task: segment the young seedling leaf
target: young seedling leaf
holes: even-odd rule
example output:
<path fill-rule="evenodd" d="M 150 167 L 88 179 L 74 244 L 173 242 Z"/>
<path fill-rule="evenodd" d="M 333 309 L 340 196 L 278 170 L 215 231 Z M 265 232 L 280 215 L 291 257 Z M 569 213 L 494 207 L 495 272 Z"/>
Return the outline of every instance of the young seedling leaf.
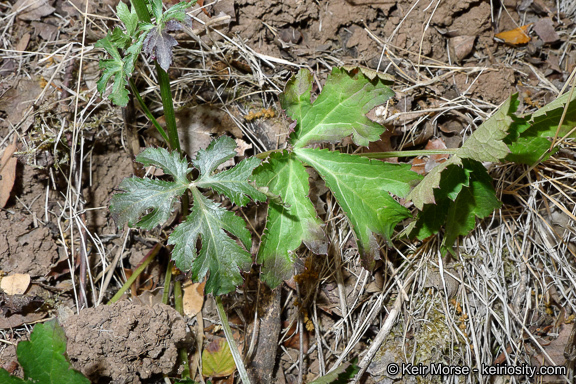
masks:
<path fill-rule="evenodd" d="M 407 199 L 412 200 L 415 206 L 421 211 L 425 204 L 435 204 L 434 189 L 439 188 L 442 173 L 448 167 L 452 165 L 462 165 L 462 159 L 472 159 L 482 162 L 495 162 L 504 159 L 510 151 L 508 147 L 503 140 L 507 135 L 510 128 L 515 122 L 513 118 L 513 114 L 516 110 L 518 105 L 517 95 L 512 95 L 489 119 L 482 124 L 450 159 L 438 165 L 433 169 L 426 176 L 408 195 Z"/>
<path fill-rule="evenodd" d="M 63 329 L 55 319 L 42 324 L 37 324 L 30 336 L 30 341 L 23 341 L 18 344 L 17 349 L 18 360 L 24 371 L 24 380 L 10 375 L 6 370 L 0 368 L 0 382 L 7 384 L 90 384 L 90 380 L 77 371 L 70 369 L 70 365 L 65 356 L 66 350 L 66 337 Z"/>
<path fill-rule="evenodd" d="M 294 152 L 299 159 L 316 169 L 332 192 L 349 219 L 357 238 L 359 250 L 363 258 L 365 268 L 370 269 L 374 268 L 374 260 L 379 258 L 377 241 L 374 234 L 378 234 L 389 240 L 395 227 L 400 221 L 410 216 L 410 212 L 391 197 L 390 193 L 403 197 L 408 194 L 413 184 L 419 180 L 420 176 L 410 170 L 410 165 L 403 165 L 386 163 L 379 161 L 373 161 L 363 157 L 316 149 L 298 148 Z"/>
<path fill-rule="evenodd" d="M 317 254 L 327 254 L 327 241 L 321 226 L 321 222 L 317 217 L 313 204 L 308 197 L 309 189 L 308 174 L 301 162 L 297 160 L 293 154 L 284 153 L 274 153 L 268 158 L 268 162 L 255 170 L 253 178 L 258 185 L 269 187 L 269 192 L 281 196 L 281 202 L 270 201 L 268 209 L 268 215 L 266 227 L 258 253 L 258 263 L 262 264 L 262 280 L 273 288 L 277 286 L 284 280 L 289 278 L 293 273 L 294 256 L 292 252 L 304 242 L 309 249 Z"/>
<path fill-rule="evenodd" d="M 226 209 L 204 197 L 195 187 L 192 191 L 194 201 L 194 205 L 186 221 L 177 227 L 170 236 L 168 243 L 174 245 L 172 257 L 178 268 L 184 271 L 191 270 L 193 281 L 200 281 L 210 272 L 205 288 L 206 292 L 218 295 L 230 292 L 243 282 L 240 272 L 248 269 L 252 262 L 251 254 L 245 250 L 251 248 L 251 236 L 243 220 Z M 235 236 L 241 241 L 245 248 L 241 246 L 227 234 Z M 197 241 L 201 239 L 201 251 L 197 253 Z"/>
<path fill-rule="evenodd" d="M 312 104 L 310 99 L 312 84 L 312 78 L 307 69 L 301 69 L 299 73 L 288 82 L 285 93 L 281 97 L 282 106 L 290 117 L 296 120 L 297 124 L 291 141 L 295 148 L 304 147 L 311 144 L 325 142 L 335 143 L 350 135 L 355 144 L 367 147 L 370 142 L 379 140 L 384 128 L 366 117 L 367 113 L 373 108 L 385 102 L 395 94 L 380 78 L 369 79 L 360 71 L 348 72 L 344 69 L 334 68 L 318 98 Z"/>
<path fill-rule="evenodd" d="M 155 0 L 151 2 L 151 10 L 156 18 L 156 25 L 148 31 L 143 46 L 144 52 L 148 54 L 153 60 L 156 59 L 161 68 L 167 72 L 172 62 L 172 48 L 178 44 L 174 37 L 167 32 L 181 30 L 184 24 L 191 26 L 191 18 L 184 12 L 187 7 L 191 6 L 191 2 L 182 2 L 173 6 L 163 14 L 162 9 L 162 0 Z"/>

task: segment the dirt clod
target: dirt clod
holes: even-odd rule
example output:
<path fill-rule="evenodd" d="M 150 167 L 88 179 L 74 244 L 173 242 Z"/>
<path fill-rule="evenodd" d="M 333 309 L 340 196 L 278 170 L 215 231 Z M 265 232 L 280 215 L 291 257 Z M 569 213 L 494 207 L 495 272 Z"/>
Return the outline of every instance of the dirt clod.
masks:
<path fill-rule="evenodd" d="M 178 369 L 177 358 L 179 347 L 189 347 L 192 343 L 192 338 L 181 315 L 171 307 L 161 304 L 149 307 L 135 305 L 126 301 L 110 305 L 104 305 L 94 308 L 83 309 L 78 315 L 71 316 L 63 325 L 68 339 L 67 352 L 73 367 L 92 379 L 110 378 L 113 384 L 141 383 L 160 375 L 175 375 Z"/>

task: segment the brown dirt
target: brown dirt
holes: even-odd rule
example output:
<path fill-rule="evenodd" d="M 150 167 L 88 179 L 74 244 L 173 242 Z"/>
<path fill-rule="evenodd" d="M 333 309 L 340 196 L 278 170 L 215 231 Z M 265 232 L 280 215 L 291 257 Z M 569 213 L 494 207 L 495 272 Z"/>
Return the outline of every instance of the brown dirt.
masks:
<path fill-rule="evenodd" d="M 85 309 L 78 314 L 68 318 L 63 325 L 68 339 L 67 352 L 73 367 L 95 381 L 108 378 L 115 384 L 139 383 L 162 375 L 175 375 L 178 370 L 177 357 L 179 347 L 191 347 L 192 339 L 184 320 L 176 310 L 160 303 L 150 307 L 131 304 L 125 300 L 115 304 Z"/>

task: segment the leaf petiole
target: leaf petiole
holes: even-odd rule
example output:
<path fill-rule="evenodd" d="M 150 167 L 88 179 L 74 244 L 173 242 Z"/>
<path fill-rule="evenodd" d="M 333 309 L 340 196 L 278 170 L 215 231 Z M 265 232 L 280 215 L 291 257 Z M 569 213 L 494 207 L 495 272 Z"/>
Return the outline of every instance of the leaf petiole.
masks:
<path fill-rule="evenodd" d="M 398 157 L 407 157 L 426 156 L 440 154 L 448 154 L 450 155 L 455 154 L 458 149 L 450 148 L 451 149 L 433 150 L 423 150 L 401 151 L 378 152 L 370 153 L 358 153 L 354 154 L 357 155 L 373 159 L 380 159 Z"/>

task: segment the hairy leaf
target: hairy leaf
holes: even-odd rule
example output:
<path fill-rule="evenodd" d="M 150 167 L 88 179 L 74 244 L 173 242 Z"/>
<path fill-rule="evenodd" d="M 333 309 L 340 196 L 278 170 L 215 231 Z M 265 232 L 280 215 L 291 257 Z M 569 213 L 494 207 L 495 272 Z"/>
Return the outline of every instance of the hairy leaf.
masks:
<path fill-rule="evenodd" d="M 262 266 L 262 279 L 272 288 L 278 286 L 284 279 L 288 279 L 293 273 L 294 256 L 292 252 L 304 242 L 309 249 L 317 254 L 327 254 L 327 242 L 312 203 L 308 197 L 309 190 L 308 175 L 304 166 L 291 154 L 285 153 L 275 153 L 270 156 L 267 163 L 256 169 L 253 177 L 257 184 L 268 188 L 270 192 L 281 197 L 283 204 L 272 201 L 269 204 L 266 229 L 262 238 L 257 260 Z"/>
<path fill-rule="evenodd" d="M 357 145 L 367 146 L 369 142 L 379 140 L 384 128 L 368 119 L 365 115 L 373 108 L 386 102 L 395 93 L 378 78 L 369 79 L 360 71 L 348 72 L 344 69 L 334 68 L 318 98 L 311 104 L 312 77 L 306 69 L 302 69 L 287 84 L 285 93 L 281 97 L 281 102 L 288 115 L 297 121 L 296 129 L 292 137 L 292 144 L 297 148 L 320 142 L 337 142 L 350 135 Z"/>
<path fill-rule="evenodd" d="M 145 166 L 155 166 L 161 168 L 164 172 L 173 176 L 176 182 L 183 185 L 188 184 L 187 174 L 192 170 L 188 165 L 188 161 L 175 151 L 171 152 L 163 148 L 147 148 L 136 156 L 135 161 L 142 163 Z"/>
<path fill-rule="evenodd" d="M 79 372 L 69 368 L 71 367 L 65 355 L 66 351 L 66 336 L 62 328 L 55 319 L 42 324 L 37 324 L 30 336 L 30 341 L 23 341 L 18 344 L 17 349 L 18 360 L 24 371 L 24 380 L 10 375 L 6 370 L 0 368 L 0 382 L 7 384 L 30 384 L 34 383 L 41 384 L 91 384 L 89 380 Z"/>
<path fill-rule="evenodd" d="M 241 206 L 245 205 L 250 201 L 250 197 L 256 201 L 266 201 L 266 196 L 248 183 L 248 179 L 251 175 L 253 170 L 259 165 L 261 161 L 254 157 L 243 160 L 233 168 L 219 173 L 213 174 L 214 169 L 221 164 L 231 158 L 236 154 L 235 148 L 236 144 L 234 140 L 227 136 L 223 136 L 212 142 L 206 150 L 199 151 L 197 159 L 192 163 L 200 169 L 201 174 L 198 180 L 193 184 L 197 187 L 206 188 L 211 188 L 220 193 L 226 196 L 235 204 Z"/>
<path fill-rule="evenodd" d="M 110 209 L 113 218 L 118 226 L 121 227 L 127 223 L 131 227 L 137 227 L 149 230 L 164 223 L 170 216 L 175 207 L 176 200 L 187 190 L 187 185 L 182 183 L 132 177 L 123 180 L 118 187 L 126 193 L 117 193 L 111 198 Z"/>
<path fill-rule="evenodd" d="M 413 183 L 417 182 L 420 178 L 415 172 L 410 171 L 410 166 L 373 161 L 363 157 L 315 149 L 297 148 L 294 152 L 298 158 L 317 170 L 332 192 L 349 219 L 358 241 L 359 250 L 363 257 L 364 265 L 368 270 L 373 268 L 375 259 L 379 258 L 377 242 L 374 233 L 381 235 L 387 239 L 391 237 L 395 227 L 400 221 L 410 216 L 410 212 L 391 197 L 390 193 L 403 197 L 408 194 Z"/>
<path fill-rule="evenodd" d="M 168 243 L 174 245 L 172 257 L 178 268 L 184 271 L 191 270 L 193 280 L 197 282 L 203 279 L 209 270 L 210 274 L 205 287 L 205 292 L 217 295 L 224 294 L 232 291 L 243 282 L 240 272 L 249 268 L 252 261 L 250 253 L 245 250 L 251 248 L 251 237 L 243 220 L 224 208 L 203 196 L 197 189 L 193 189 L 194 205 L 186 221 L 177 227 L 174 232 L 170 235 Z M 245 249 L 240 246 L 227 233 L 236 237 L 244 244 Z M 196 246 L 198 240 L 201 240 L 201 251 L 197 253 Z"/>
<path fill-rule="evenodd" d="M 167 33 L 167 32 L 156 27 L 153 27 L 148 33 L 144 41 L 143 47 L 143 51 L 150 56 L 150 60 L 157 60 L 160 67 L 167 72 L 172 62 L 172 48 L 178 44 L 175 38 Z"/>
<path fill-rule="evenodd" d="M 195 160 L 192 161 L 193 165 L 200 171 L 201 176 L 206 176 L 211 174 L 219 166 L 238 154 L 235 152 L 236 144 L 234 140 L 227 136 L 222 136 L 217 139 L 212 141 L 208 147 L 204 150 L 199 150 Z"/>

